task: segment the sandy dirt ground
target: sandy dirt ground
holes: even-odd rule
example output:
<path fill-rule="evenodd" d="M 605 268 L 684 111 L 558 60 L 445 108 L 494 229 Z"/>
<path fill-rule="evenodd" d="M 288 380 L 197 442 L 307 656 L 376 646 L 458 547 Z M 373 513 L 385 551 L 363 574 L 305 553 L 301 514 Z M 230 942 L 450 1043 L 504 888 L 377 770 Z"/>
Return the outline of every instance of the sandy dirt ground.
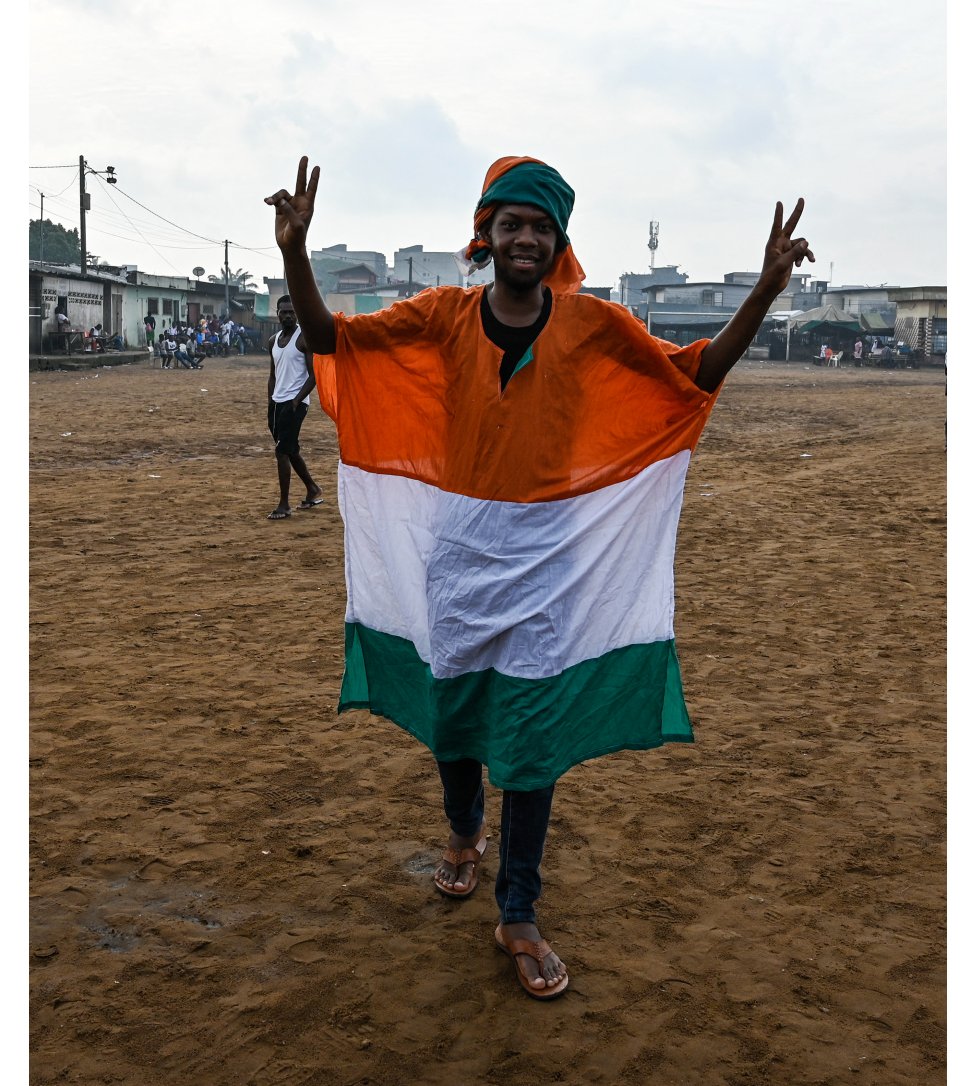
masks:
<path fill-rule="evenodd" d="M 539 1082 L 724 1086 L 925 1086 L 945 1080 L 945 385 L 943 371 L 886 371 L 743 362 L 729 380 L 692 463 L 678 544 L 676 636 L 698 742 L 645 753 L 622 753 L 576 767 L 557 784 L 539 923 L 572 972 L 571 990 L 554 1004 L 535 1004 L 518 989 L 510 961 L 493 949 L 495 846 L 490 845 L 477 894 L 462 903 L 440 898 L 430 880 L 446 834 L 431 756 L 405 733 L 362 712 L 336 716 L 345 608 L 341 524 L 335 505 L 336 444 L 331 423 L 313 402 L 302 445 L 328 502 L 277 524 L 264 519 L 276 500 L 275 469 L 266 422 L 266 360 L 255 355 L 190 372 L 132 366 L 30 375 L 31 707 L 31 1083 L 328 1086 Z M 499 794 L 489 789 L 489 827 L 497 833 Z"/>

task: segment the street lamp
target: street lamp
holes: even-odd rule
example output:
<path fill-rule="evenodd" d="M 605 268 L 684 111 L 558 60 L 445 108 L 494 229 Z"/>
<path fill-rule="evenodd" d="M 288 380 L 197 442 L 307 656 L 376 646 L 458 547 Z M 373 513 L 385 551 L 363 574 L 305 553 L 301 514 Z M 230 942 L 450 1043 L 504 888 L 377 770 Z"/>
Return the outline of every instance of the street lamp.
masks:
<path fill-rule="evenodd" d="M 90 168 L 82 155 L 79 159 L 80 215 L 80 234 L 81 276 L 87 275 L 87 258 L 86 225 L 85 213 L 91 208 L 90 195 L 86 192 L 85 183 L 85 174 L 89 173 L 98 176 L 105 176 L 108 184 L 118 184 L 114 166 L 107 166 L 105 170 L 99 171 Z"/>

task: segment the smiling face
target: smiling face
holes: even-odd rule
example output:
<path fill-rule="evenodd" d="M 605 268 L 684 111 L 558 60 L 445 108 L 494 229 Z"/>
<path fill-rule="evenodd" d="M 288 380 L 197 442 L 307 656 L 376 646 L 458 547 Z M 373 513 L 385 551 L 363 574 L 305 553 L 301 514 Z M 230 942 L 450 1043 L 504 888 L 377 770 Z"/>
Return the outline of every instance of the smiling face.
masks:
<path fill-rule="evenodd" d="M 556 254 L 558 235 L 556 225 L 546 211 L 531 205 L 506 205 L 499 206 L 492 219 L 489 231 L 496 280 L 517 291 L 528 291 L 537 288 L 551 268 Z"/>

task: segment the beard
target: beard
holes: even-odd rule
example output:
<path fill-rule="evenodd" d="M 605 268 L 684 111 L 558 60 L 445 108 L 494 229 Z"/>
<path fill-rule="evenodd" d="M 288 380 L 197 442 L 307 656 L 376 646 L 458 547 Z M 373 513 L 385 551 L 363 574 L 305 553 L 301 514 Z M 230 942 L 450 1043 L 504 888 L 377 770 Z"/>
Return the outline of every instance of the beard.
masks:
<path fill-rule="evenodd" d="M 535 290 L 552 268 L 554 258 L 546 262 L 540 262 L 530 266 L 521 266 L 513 264 L 509 258 L 503 258 L 500 262 L 497 258 L 493 261 L 495 280 L 503 284 L 507 288 L 516 292 L 527 292 Z"/>

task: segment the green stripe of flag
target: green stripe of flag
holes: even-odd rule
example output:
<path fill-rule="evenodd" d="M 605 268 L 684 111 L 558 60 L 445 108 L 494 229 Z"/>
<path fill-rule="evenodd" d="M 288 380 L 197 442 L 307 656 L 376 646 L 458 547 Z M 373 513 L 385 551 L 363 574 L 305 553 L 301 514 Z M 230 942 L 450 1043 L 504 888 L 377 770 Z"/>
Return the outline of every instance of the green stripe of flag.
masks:
<path fill-rule="evenodd" d="M 338 710 L 366 709 L 399 725 L 426 745 L 440 761 L 474 758 L 487 765 L 492 784 L 502 789 L 529 790 L 548 786 L 579 762 L 623 749 L 644 750 L 669 742 L 693 742 L 693 734 L 682 691 L 679 666 L 673 640 L 623 647 L 573 666 L 553 677 L 534 679 L 506 676 L 492 669 L 436 680 L 409 640 L 372 630 L 358 623 L 346 623 L 346 664 Z"/>

